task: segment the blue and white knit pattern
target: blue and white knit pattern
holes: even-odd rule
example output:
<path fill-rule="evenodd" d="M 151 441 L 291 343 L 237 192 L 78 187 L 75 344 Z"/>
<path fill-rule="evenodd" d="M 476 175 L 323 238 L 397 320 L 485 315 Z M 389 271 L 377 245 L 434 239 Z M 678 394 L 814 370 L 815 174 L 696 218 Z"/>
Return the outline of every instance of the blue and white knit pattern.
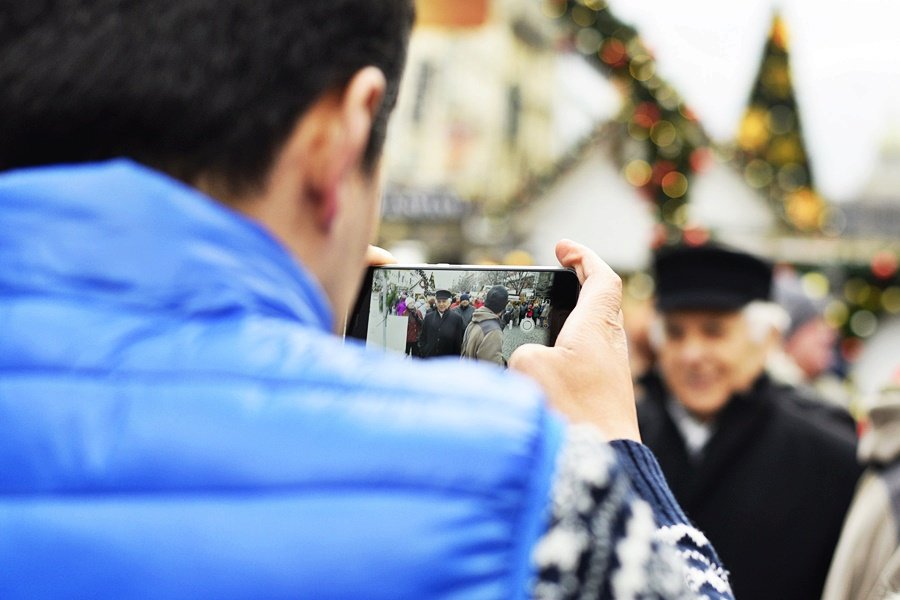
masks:
<path fill-rule="evenodd" d="M 567 432 L 566 446 L 560 456 L 554 488 L 551 520 L 548 530 L 536 546 L 533 556 L 538 576 L 533 588 L 533 597 L 544 599 L 650 598 L 732 598 L 727 575 L 705 536 L 690 525 L 672 496 L 653 456 L 645 446 L 631 442 L 606 443 L 595 428 L 584 426 L 571 426 Z"/>

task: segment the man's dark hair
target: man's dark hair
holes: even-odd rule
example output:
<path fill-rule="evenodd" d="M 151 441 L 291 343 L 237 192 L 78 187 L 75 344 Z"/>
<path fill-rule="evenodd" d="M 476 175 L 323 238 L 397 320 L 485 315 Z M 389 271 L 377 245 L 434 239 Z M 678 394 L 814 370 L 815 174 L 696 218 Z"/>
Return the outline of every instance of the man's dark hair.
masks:
<path fill-rule="evenodd" d="M 0 171 L 25 166 L 92 161 L 123 156 L 157 168 L 189 183 L 201 176 L 215 178 L 233 194 L 261 187 L 274 159 L 301 114 L 325 92 L 343 87 L 358 70 L 372 64 L 384 72 L 389 83 L 364 156 L 364 166 L 371 169 L 381 153 L 389 114 L 395 103 L 414 11 L 411 0 L 36 0 L 27 2 L 3 0 L 0 15 Z"/>

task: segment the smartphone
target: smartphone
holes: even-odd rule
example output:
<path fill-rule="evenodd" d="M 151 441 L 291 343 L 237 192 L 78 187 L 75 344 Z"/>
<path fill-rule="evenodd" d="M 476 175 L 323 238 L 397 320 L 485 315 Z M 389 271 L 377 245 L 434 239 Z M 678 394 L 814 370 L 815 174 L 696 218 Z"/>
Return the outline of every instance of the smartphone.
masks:
<path fill-rule="evenodd" d="M 365 340 L 366 344 L 405 354 L 414 360 L 453 355 L 505 364 L 514 350 L 525 342 L 552 346 L 566 318 L 576 304 L 580 286 L 574 271 L 556 267 L 540 267 L 432 265 L 389 265 L 368 268 L 355 306 L 347 321 L 346 333 L 348 337 Z"/>

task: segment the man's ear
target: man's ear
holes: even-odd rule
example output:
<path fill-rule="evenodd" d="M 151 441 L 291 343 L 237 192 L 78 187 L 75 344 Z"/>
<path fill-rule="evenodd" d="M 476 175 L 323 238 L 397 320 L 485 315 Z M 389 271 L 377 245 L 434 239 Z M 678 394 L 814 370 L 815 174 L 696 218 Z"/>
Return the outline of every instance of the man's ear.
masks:
<path fill-rule="evenodd" d="M 342 190 L 345 184 L 359 169 L 367 148 L 373 123 L 384 96 L 386 81 L 382 71 L 375 67 L 365 67 L 356 73 L 344 88 L 322 96 L 306 114 L 307 123 L 301 125 L 301 132 L 306 127 L 305 135 L 301 136 L 303 148 L 297 157 L 303 164 L 305 201 L 310 203 L 318 227 L 325 231 L 330 229 L 341 208 Z"/>

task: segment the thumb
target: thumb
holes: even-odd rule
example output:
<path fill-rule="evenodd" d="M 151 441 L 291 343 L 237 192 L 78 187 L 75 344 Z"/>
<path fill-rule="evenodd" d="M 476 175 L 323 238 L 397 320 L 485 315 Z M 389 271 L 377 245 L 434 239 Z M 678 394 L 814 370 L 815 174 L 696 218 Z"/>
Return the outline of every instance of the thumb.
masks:
<path fill-rule="evenodd" d="M 568 317 L 557 340 L 557 346 L 565 346 L 572 335 L 587 336 L 594 338 L 602 337 L 608 334 L 611 325 L 615 328 L 621 327 L 621 307 L 622 285 L 621 278 L 603 261 L 592 251 L 586 247 L 570 240 L 561 240 L 556 247 L 557 256 L 562 266 L 574 269 L 582 286 L 577 304 Z"/>

